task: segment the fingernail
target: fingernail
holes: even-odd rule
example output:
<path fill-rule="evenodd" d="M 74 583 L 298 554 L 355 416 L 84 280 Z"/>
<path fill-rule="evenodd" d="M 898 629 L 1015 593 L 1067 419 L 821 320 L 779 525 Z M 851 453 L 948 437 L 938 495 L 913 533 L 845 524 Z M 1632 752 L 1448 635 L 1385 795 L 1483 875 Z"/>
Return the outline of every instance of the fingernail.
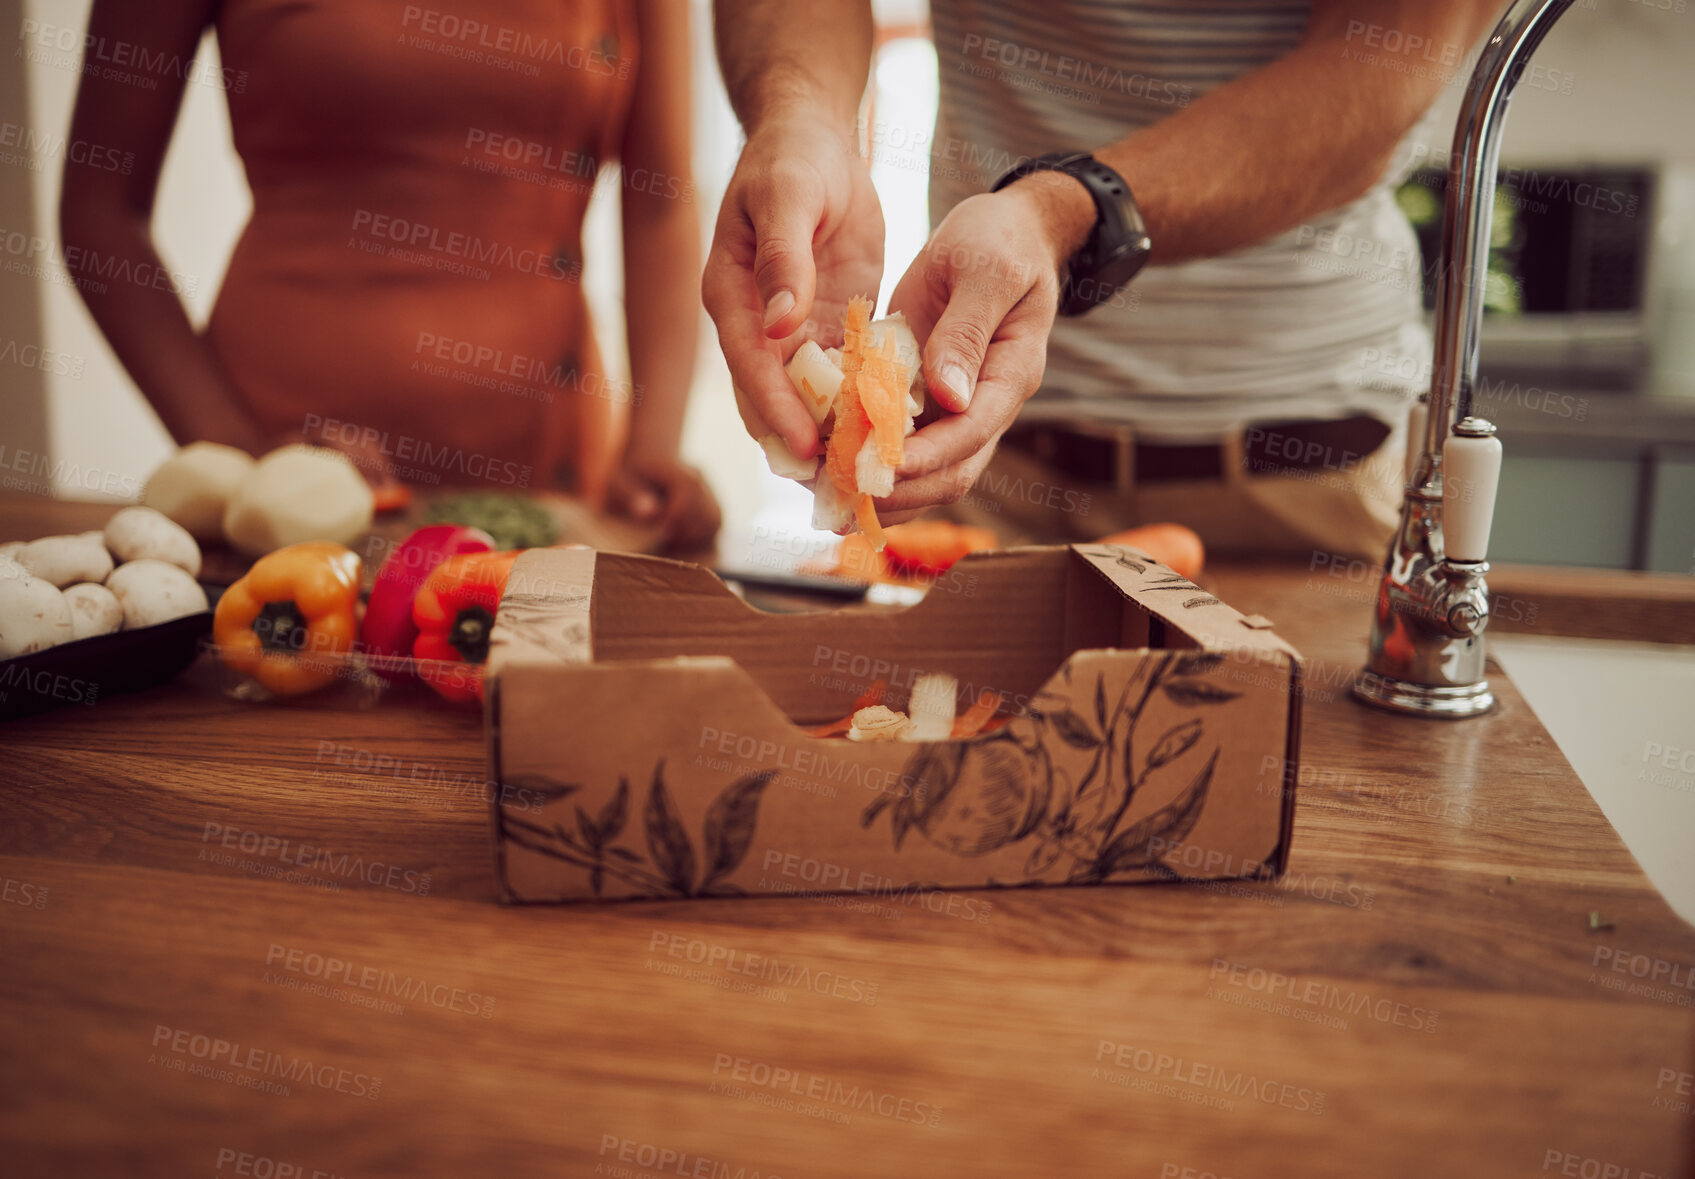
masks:
<path fill-rule="evenodd" d="M 948 390 L 953 393 L 961 410 L 968 407 L 972 394 L 969 378 L 963 367 L 955 363 L 948 363 L 940 372 L 940 380 Z"/>
<path fill-rule="evenodd" d="M 781 290 L 770 299 L 765 310 L 763 325 L 764 329 L 769 329 L 772 325 L 790 312 L 795 304 L 795 296 L 789 290 Z"/>

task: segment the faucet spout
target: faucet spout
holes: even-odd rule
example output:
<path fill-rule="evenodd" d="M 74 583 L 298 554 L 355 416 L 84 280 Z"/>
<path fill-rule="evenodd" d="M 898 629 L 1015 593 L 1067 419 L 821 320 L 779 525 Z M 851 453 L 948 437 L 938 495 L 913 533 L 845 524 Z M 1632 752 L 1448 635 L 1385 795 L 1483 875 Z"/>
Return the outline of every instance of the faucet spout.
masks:
<path fill-rule="evenodd" d="M 1508 103 L 1530 57 L 1574 0 L 1513 0 L 1483 47 L 1468 84 L 1455 129 L 1445 198 L 1441 266 L 1438 272 L 1432 372 L 1421 438 L 1408 438 L 1413 453 L 1400 524 L 1386 559 L 1365 666 L 1353 685 L 1357 698 L 1396 711 L 1451 719 L 1480 715 L 1495 703 L 1485 675 L 1484 633 L 1488 619 L 1487 562 L 1483 560 L 1501 453 L 1492 423 L 1471 416 L 1502 129 Z M 1486 472 L 1480 503 L 1476 476 L 1444 483 L 1444 452 L 1457 443 L 1469 472 Z"/>

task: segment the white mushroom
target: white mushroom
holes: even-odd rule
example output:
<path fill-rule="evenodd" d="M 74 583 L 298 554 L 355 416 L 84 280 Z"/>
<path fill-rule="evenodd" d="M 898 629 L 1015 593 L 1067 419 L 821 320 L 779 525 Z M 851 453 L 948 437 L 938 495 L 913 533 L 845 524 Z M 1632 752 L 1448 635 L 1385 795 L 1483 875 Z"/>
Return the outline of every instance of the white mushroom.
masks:
<path fill-rule="evenodd" d="M 113 556 L 120 563 L 141 560 L 160 560 L 176 566 L 186 572 L 191 579 L 200 572 L 201 564 L 200 550 L 194 539 L 185 529 L 157 510 L 147 507 L 135 506 L 121 509 L 109 520 L 104 533 L 105 541 Z"/>
<path fill-rule="evenodd" d="M 17 551 L 23 548 L 27 542 L 21 541 L 11 541 L 0 544 L 0 558 L 11 559 L 15 559 Z"/>
<path fill-rule="evenodd" d="M 163 513 L 203 543 L 222 539 L 224 515 L 229 501 L 241 483 L 255 467 L 254 459 L 244 451 L 224 444 L 198 441 L 181 448 L 154 471 L 143 492 L 142 503 Z"/>
<path fill-rule="evenodd" d="M 74 633 L 70 608 L 60 591 L 46 580 L 22 573 L 0 576 L 0 658 L 10 658 L 33 653 L 72 640 Z"/>
<path fill-rule="evenodd" d="M 122 606 L 125 629 L 131 629 L 154 625 L 209 609 L 203 588 L 179 566 L 158 559 L 144 558 L 118 565 L 105 584 Z"/>
<path fill-rule="evenodd" d="M 102 583 L 113 569 L 113 559 L 98 532 L 91 537 L 87 534 L 46 537 L 30 542 L 13 554 L 13 558 L 31 574 L 61 588 L 81 582 Z"/>
<path fill-rule="evenodd" d="M 84 583 L 71 586 L 62 593 L 70 609 L 74 638 L 81 639 L 117 631 L 122 627 L 124 619 L 123 607 L 111 590 L 102 585 Z"/>
<path fill-rule="evenodd" d="M 259 556 L 293 543 L 321 540 L 350 545 L 370 527 L 374 512 L 374 497 L 369 485 L 350 460 L 338 451 L 296 444 L 279 448 L 263 457 L 235 491 L 226 508 L 222 527 L 230 544 L 246 555 Z"/>

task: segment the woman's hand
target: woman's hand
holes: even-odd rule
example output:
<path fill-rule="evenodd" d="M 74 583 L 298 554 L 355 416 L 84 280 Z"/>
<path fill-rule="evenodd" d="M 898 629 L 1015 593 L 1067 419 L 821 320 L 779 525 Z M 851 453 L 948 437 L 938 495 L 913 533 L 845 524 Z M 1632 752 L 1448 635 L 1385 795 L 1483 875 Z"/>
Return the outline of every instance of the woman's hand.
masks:
<path fill-rule="evenodd" d="M 721 524 L 721 510 L 710 488 L 699 471 L 674 456 L 646 455 L 632 450 L 614 475 L 609 491 L 608 502 L 612 510 L 640 524 L 658 527 L 663 545 L 668 549 L 689 550 L 704 547 L 717 533 Z"/>

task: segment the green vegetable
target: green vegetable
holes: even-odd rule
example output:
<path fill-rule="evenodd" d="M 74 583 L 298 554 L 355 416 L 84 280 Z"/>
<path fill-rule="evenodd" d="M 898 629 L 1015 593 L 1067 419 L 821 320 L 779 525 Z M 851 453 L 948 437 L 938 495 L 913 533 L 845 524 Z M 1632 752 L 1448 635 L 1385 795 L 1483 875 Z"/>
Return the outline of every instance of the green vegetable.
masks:
<path fill-rule="evenodd" d="M 559 540 L 557 524 L 552 514 L 542 504 L 527 496 L 487 492 L 470 492 L 450 496 L 431 503 L 425 510 L 422 522 L 426 524 L 456 524 L 483 529 L 493 539 L 497 550 L 546 547 Z"/>

